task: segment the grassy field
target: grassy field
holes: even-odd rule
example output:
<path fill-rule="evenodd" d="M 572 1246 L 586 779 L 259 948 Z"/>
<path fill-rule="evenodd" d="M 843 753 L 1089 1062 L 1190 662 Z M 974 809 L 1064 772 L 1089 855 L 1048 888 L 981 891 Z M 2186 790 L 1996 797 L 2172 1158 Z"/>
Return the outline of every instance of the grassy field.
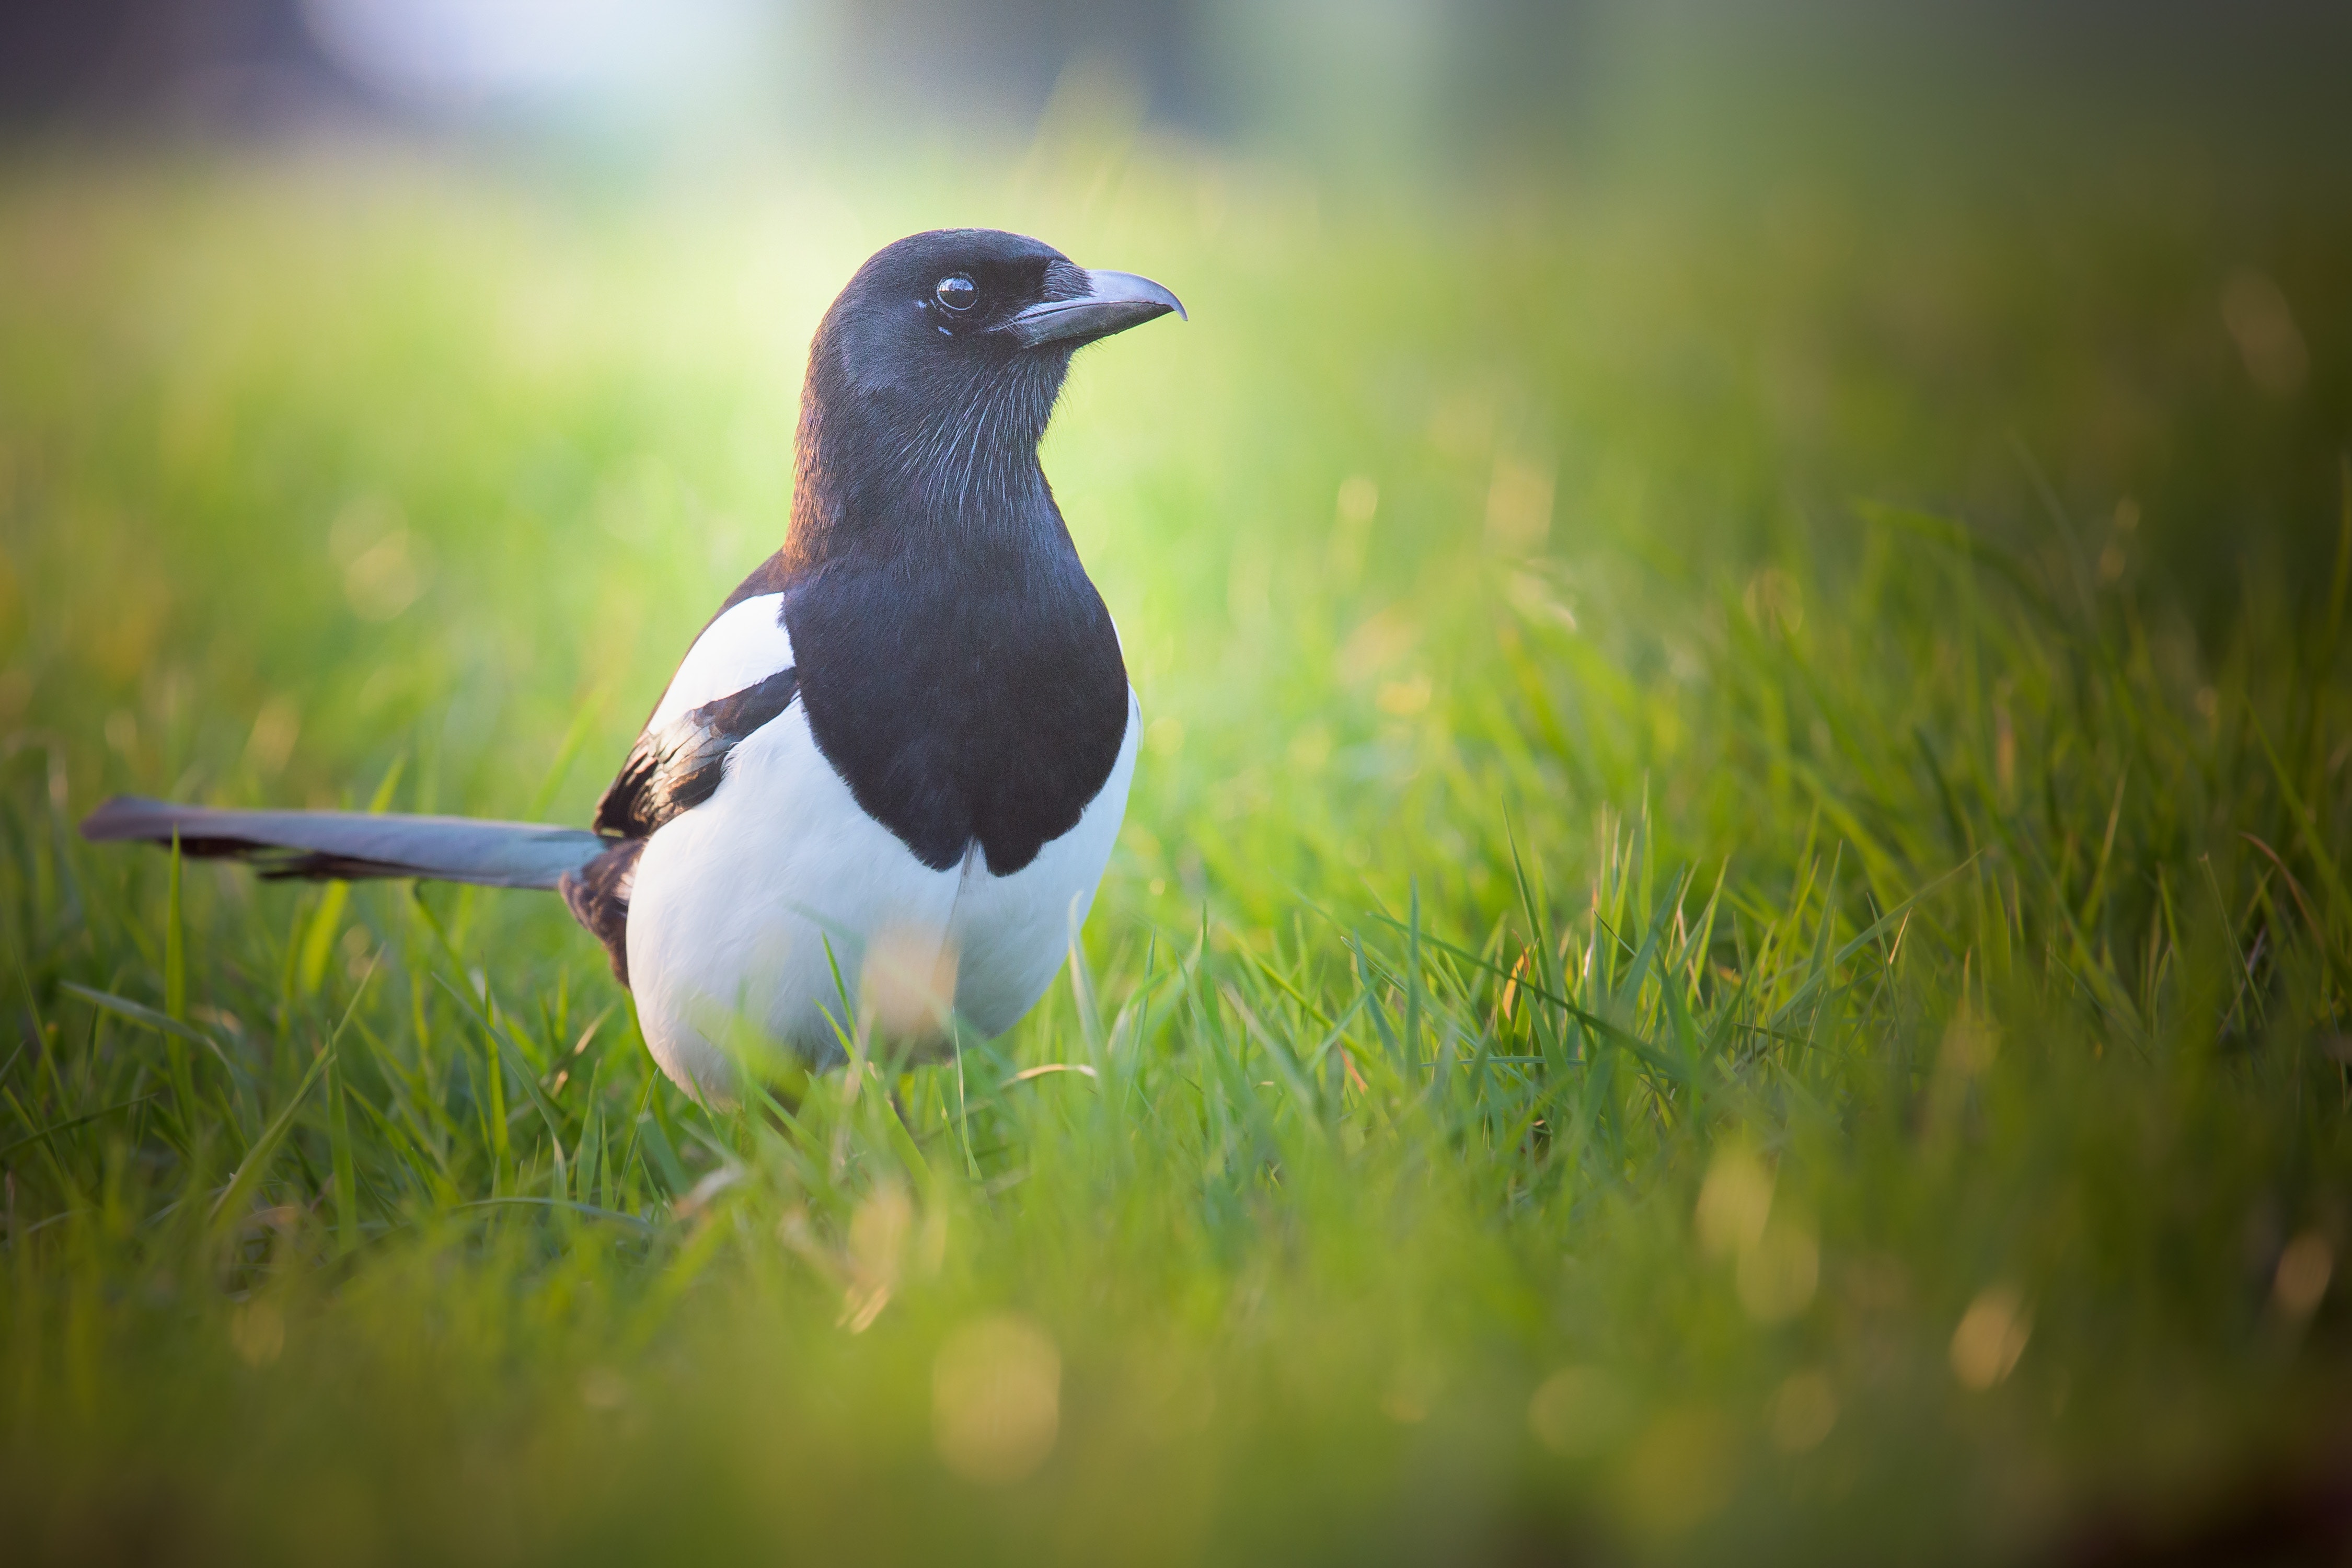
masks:
<path fill-rule="evenodd" d="M 2337 187 L 2151 162 L 2125 176 L 1901 183 L 1632 178 L 1351 203 L 1270 167 L 1055 134 L 1001 162 L 728 167 L 656 182 L 358 150 L 200 158 L 18 157 L 0 177 L 0 1505 L 15 1561 L 2120 1562 L 2169 1542 L 2197 1560 L 2283 1561 L 2328 1514 L 2352 1436 L 2352 721 L 2343 637 L 2352 535 L 2352 224 Z M 324 889 L 76 839 L 79 816 L 119 789 L 222 804 L 355 805 L 583 821 L 687 640 L 782 528 L 802 353 L 818 313 L 860 258 L 901 232 L 992 222 L 1170 283 L 1192 311 L 1082 356 L 1045 466 L 1123 636 L 1150 730 L 1129 820 L 1077 963 L 1028 1020 L 945 1064 L 782 1082 L 738 1116 L 707 1114 L 658 1079 L 598 951 L 551 897 L 389 884 Z"/>

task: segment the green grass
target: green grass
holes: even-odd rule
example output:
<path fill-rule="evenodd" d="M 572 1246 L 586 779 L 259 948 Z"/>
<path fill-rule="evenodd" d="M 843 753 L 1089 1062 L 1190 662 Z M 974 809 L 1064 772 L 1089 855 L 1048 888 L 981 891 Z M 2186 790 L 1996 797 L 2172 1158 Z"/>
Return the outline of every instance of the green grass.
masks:
<path fill-rule="evenodd" d="M 1565 187 L 1355 206 L 1270 170 L 1143 145 L 1100 163 L 1050 140 L 1007 165 L 727 170 L 659 185 L 548 182 L 361 152 L 211 161 L 18 159 L 0 183 L 0 1153 L 7 1176 L 0 1363 L 0 1516 L 25 1559 L 291 1561 L 2021 1561 L 2291 1506 L 2346 1434 L 2352 1316 L 2331 1267 L 2352 1242 L 2352 786 L 2345 658 L 2352 229 L 2334 192 L 2220 185 L 2199 171 L 1911 192 L 1815 178 L 1752 189 L 1596 175 Z M 1019 1028 L 945 1065 L 799 1081 L 734 1117 L 698 1110 L 655 1073 L 599 952 L 543 895 L 260 885 L 238 870 L 76 839 L 78 816 L 117 789 L 224 804 L 368 805 L 582 821 L 685 642 L 783 526 L 801 352 L 829 294 L 872 247 L 916 227 L 977 219 L 1170 282 L 1193 312 L 1085 354 L 1045 456 L 1066 513 L 1122 629 L 1150 739 L 1083 958 Z M 2266 395 L 2224 324 L 2223 290 L 2249 265 L 2284 289 L 2305 372 Z"/>

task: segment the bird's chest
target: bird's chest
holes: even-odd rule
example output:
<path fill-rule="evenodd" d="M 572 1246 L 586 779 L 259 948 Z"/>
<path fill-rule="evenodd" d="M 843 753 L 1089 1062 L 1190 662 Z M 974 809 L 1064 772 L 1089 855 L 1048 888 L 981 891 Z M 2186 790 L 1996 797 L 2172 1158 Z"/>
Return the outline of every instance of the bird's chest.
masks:
<path fill-rule="evenodd" d="M 933 869 L 947 869 L 978 847 L 990 872 L 1009 877 L 1074 827 L 1118 761 L 1130 700 L 1123 660 L 1107 610 L 1082 575 L 1042 573 L 1012 584 L 966 582 L 929 590 L 900 581 L 857 584 L 785 610 L 810 723 L 817 746 L 864 808 Z"/>

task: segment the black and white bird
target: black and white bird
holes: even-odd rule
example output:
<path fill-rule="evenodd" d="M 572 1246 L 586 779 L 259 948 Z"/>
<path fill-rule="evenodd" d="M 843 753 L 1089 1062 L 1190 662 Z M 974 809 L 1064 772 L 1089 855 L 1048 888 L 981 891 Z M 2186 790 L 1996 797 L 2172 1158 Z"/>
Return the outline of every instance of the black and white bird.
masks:
<path fill-rule="evenodd" d="M 1110 616 L 1080 562 L 1036 454 L 1076 348 L 1181 308 L 1169 289 L 1137 275 L 1083 269 L 1044 243 L 1002 231 L 949 229 L 892 243 L 861 267 L 824 318 L 813 342 L 797 434 L 794 501 L 784 545 L 735 589 L 688 649 L 586 831 L 447 816 L 207 809 L 121 796 L 99 808 L 81 828 L 90 840 L 178 841 L 184 854 L 252 859 L 268 878 L 415 878 L 559 890 L 634 992 L 646 1044 L 668 1077 L 699 1097 L 731 1098 L 735 1070 L 726 1035 L 740 1020 L 815 1063 L 839 1055 L 843 988 L 877 943 L 951 981 L 955 1015 L 988 1035 L 1010 1027 L 1051 983 L 1100 879 L 1125 809 L 1139 742 L 1139 713 Z"/>

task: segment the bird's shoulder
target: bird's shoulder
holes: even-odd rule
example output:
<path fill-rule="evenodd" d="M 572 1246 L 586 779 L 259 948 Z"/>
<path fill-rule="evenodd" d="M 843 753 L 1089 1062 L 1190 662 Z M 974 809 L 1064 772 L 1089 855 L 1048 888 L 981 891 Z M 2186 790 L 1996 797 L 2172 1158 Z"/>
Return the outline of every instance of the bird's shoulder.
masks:
<path fill-rule="evenodd" d="M 795 666 L 794 646 L 783 615 L 782 591 L 733 596 L 692 643 L 647 721 L 646 730 L 656 730 L 688 711 L 742 690 Z"/>

